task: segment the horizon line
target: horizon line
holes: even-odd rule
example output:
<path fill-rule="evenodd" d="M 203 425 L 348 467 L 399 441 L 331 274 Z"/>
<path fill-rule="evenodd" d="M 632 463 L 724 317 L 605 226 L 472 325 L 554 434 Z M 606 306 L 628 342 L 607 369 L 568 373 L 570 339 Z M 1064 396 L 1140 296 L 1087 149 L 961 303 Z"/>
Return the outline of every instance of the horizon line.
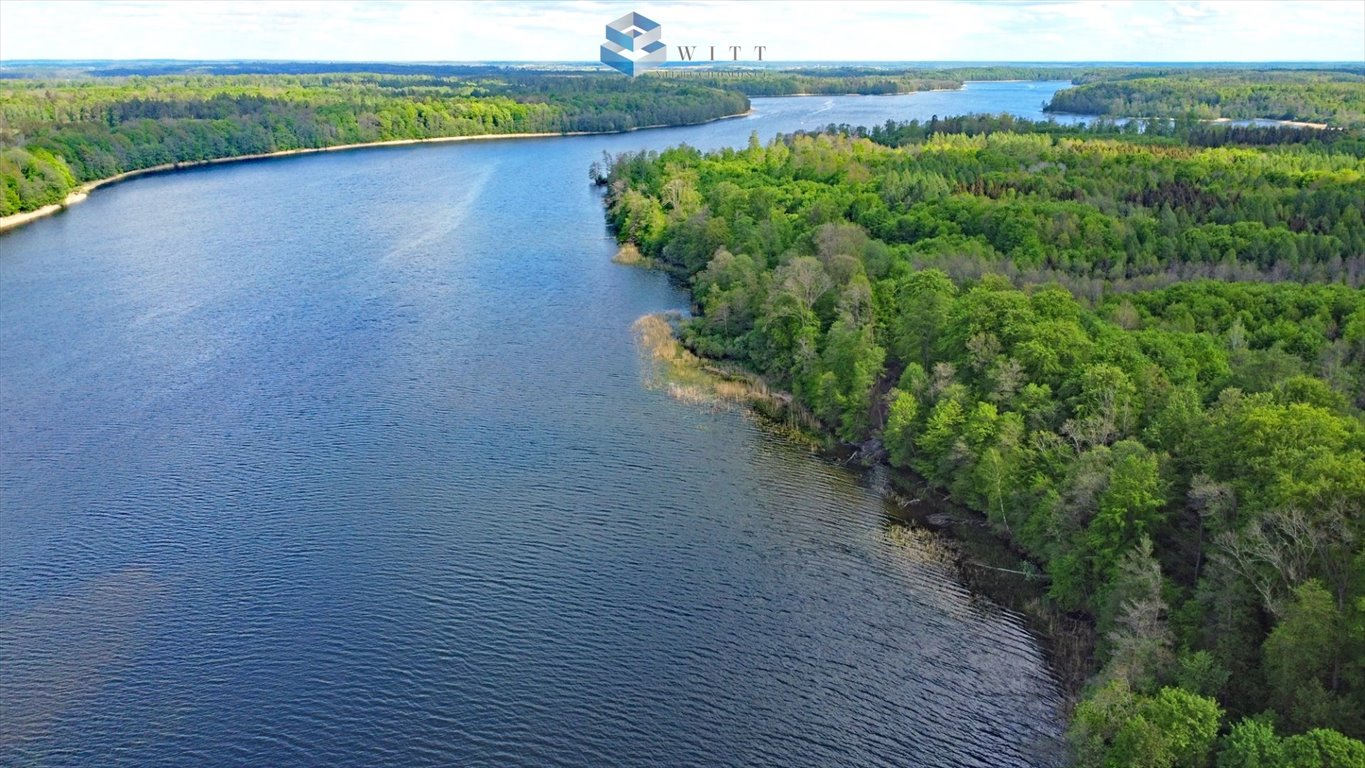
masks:
<path fill-rule="evenodd" d="M 667 61 L 664 65 L 705 66 L 748 66 L 776 64 L 823 63 L 895 64 L 1027 64 L 1031 65 L 1044 64 L 1331 64 L 1365 68 L 1365 61 L 1322 59 L 1197 59 L 1174 60 L 1152 59 L 998 59 L 774 59 L 762 61 L 736 60 Z M 116 58 L 6 59 L 0 56 L 0 67 L 7 64 L 160 62 L 169 63 L 283 63 L 425 65 L 480 64 L 500 65 L 511 64 L 601 64 L 595 59 L 482 59 L 456 60 L 429 59 L 415 60 L 282 58 Z"/>

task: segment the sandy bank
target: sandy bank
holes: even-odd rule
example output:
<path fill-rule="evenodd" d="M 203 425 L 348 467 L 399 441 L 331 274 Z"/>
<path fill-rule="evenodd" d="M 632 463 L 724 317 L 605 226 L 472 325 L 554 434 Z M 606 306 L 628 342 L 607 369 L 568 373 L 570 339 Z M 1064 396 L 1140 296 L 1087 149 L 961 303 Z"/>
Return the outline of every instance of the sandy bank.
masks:
<path fill-rule="evenodd" d="M 593 131 L 550 133 L 510 133 L 395 140 L 335 145 L 326 147 L 297 149 L 194 161 L 171 163 L 130 171 L 106 178 L 86 183 L 69 194 L 62 203 L 49 205 L 35 210 L 0 217 L 0 232 L 7 231 L 58 212 L 87 198 L 89 194 L 100 187 L 114 184 L 141 176 L 197 167 L 318 153 L 344 151 L 369 148 L 421 144 L 472 141 L 524 139 L 572 136 L 609 135 L 661 128 L 701 125 L 722 120 L 744 117 L 753 113 L 752 108 L 746 112 L 723 116 L 704 121 L 679 125 L 658 125 L 642 126 L 621 131 Z"/>

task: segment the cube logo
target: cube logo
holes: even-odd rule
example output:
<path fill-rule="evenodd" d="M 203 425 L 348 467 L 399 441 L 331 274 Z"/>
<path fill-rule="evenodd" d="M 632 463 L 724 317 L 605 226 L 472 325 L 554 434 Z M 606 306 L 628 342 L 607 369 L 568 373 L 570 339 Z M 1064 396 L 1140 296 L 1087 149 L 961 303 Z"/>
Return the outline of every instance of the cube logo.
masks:
<path fill-rule="evenodd" d="M 659 66 L 666 60 L 666 45 L 660 40 L 661 25 L 635 12 L 631 12 L 606 25 L 606 41 L 601 47 L 601 62 L 631 77 Z"/>

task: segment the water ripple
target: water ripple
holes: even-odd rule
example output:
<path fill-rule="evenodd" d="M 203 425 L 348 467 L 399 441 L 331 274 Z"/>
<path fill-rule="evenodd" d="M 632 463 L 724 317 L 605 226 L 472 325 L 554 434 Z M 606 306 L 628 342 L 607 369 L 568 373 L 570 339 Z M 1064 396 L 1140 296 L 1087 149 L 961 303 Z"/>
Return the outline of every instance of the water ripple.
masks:
<path fill-rule="evenodd" d="M 640 315 L 686 304 L 665 276 L 616 266 L 584 168 L 602 152 L 675 143 L 743 145 L 750 130 L 790 129 L 803 121 L 876 123 L 969 103 L 970 111 L 1035 108 L 1042 94 L 973 90 L 882 99 L 762 100 L 754 120 L 631 136 L 415 148 L 327 155 L 153 177 L 102 191 L 71 212 L 3 236 L 0 282 L 0 765 L 656 766 L 1046 766 L 1058 764 L 1059 696 L 1037 645 L 1016 616 L 970 593 L 920 545 L 887 536 L 891 517 L 870 483 L 760 429 L 739 413 L 699 411 L 643 386 L 629 325 Z"/>

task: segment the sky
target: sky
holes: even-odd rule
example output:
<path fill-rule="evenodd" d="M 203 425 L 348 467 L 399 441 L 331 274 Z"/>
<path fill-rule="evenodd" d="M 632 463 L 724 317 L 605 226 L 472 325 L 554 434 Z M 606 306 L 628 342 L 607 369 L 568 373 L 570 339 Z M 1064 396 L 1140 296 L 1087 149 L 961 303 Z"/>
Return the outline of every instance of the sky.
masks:
<path fill-rule="evenodd" d="M 1365 0 L 1013 0 L 833 1 L 811 0 L 765 0 L 742 2 L 617 0 L 441 2 L 437 0 L 329 2 L 317 0 L 206 0 L 198 3 L 181 0 L 0 0 L 0 59 L 238 59 L 354 61 L 595 61 L 606 22 L 634 10 L 660 23 L 670 60 L 676 60 L 677 45 L 718 46 L 718 56 L 731 54 L 726 46 L 743 45 L 740 58 L 754 58 L 753 46 L 765 45 L 765 61 L 1338 61 L 1365 63 Z"/>

